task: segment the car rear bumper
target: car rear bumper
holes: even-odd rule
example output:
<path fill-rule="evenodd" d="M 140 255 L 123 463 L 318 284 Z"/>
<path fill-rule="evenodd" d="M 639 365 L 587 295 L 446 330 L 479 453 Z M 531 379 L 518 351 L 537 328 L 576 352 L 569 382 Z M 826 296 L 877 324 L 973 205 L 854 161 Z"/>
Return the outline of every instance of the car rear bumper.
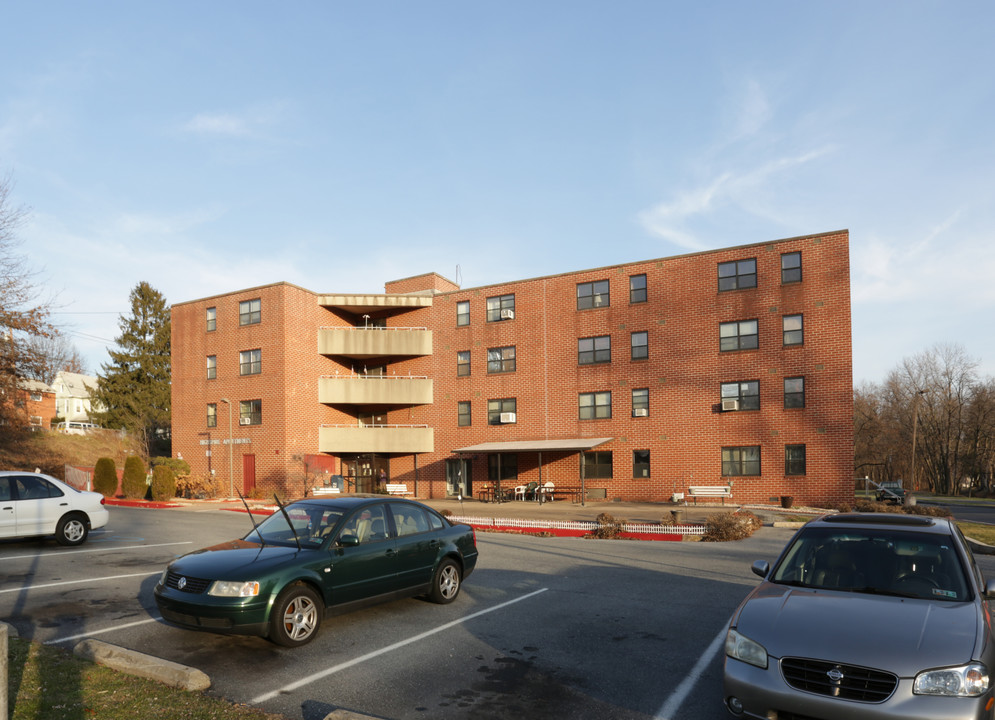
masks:
<path fill-rule="evenodd" d="M 225 634 L 253 635 L 268 636 L 267 603 L 263 601 L 250 605 L 239 606 L 190 602 L 174 596 L 183 594 L 165 587 L 161 592 L 161 586 L 156 588 L 154 595 L 157 606 L 165 622 L 185 628 Z"/>
<path fill-rule="evenodd" d="M 799 691 L 788 686 L 782 678 L 778 664 L 774 659 L 766 670 L 726 657 L 723 701 L 732 716 L 754 720 L 784 717 L 802 717 L 808 720 L 924 720 L 992 720 L 992 711 L 986 711 L 985 706 L 992 696 L 992 691 L 979 698 L 936 697 L 912 695 L 912 679 L 901 679 L 895 692 L 885 702 L 873 703 L 852 701 Z M 735 713 L 730 707 L 730 700 L 733 696 L 742 703 L 743 712 Z"/>

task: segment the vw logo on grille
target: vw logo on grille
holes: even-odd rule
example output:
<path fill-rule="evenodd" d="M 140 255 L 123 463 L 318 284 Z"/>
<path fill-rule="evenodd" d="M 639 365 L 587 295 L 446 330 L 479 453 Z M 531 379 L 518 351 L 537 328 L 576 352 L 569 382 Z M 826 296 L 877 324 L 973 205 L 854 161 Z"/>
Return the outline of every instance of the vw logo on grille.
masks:
<path fill-rule="evenodd" d="M 185 587 L 187 583 L 187 579 L 184 577 L 180 577 L 178 580 L 177 584 L 177 588 L 181 590 L 183 590 Z"/>

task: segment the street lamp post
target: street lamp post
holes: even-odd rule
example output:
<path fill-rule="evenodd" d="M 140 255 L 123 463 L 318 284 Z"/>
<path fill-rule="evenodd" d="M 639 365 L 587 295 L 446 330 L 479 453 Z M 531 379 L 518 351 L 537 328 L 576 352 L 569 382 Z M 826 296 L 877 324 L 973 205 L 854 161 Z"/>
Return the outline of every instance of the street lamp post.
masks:
<path fill-rule="evenodd" d="M 230 488 L 229 493 L 229 497 L 234 497 L 233 474 L 233 447 L 232 424 L 232 405 L 229 399 L 225 398 L 220 398 L 220 401 L 228 405 L 229 415 L 229 435 L 228 439 L 229 463 L 229 482 Z"/>
<path fill-rule="evenodd" d="M 916 478 L 915 474 L 916 466 L 916 455 L 917 433 L 919 406 L 923 396 L 927 392 L 926 389 L 917 391 L 914 404 L 914 415 L 912 445 L 911 472 L 910 488 L 905 493 L 904 504 L 909 505 L 913 504 L 913 499 L 911 495 L 912 490 L 916 487 Z"/>

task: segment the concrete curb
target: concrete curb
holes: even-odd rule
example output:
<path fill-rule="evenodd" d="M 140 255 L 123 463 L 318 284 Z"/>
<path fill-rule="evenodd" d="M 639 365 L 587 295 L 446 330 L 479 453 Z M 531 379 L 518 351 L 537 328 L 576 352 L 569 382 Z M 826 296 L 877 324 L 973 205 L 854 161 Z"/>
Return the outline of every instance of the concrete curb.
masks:
<path fill-rule="evenodd" d="M 75 655 L 121 672 L 158 681 L 171 686 L 190 691 L 200 691 L 208 689 L 211 685 L 211 679 L 201 671 L 139 652 L 122 648 L 92 639 L 87 639 L 76 645 L 73 651 Z"/>
<path fill-rule="evenodd" d="M 6 625 L 7 628 L 8 638 L 19 638 L 19 634 L 16 628 L 12 625 L 8 623 L 0 622 L 0 625 Z"/>
<path fill-rule="evenodd" d="M 365 714 L 357 713 L 343 709 L 336 709 L 324 717 L 323 720 L 380 720 L 379 718 Z"/>

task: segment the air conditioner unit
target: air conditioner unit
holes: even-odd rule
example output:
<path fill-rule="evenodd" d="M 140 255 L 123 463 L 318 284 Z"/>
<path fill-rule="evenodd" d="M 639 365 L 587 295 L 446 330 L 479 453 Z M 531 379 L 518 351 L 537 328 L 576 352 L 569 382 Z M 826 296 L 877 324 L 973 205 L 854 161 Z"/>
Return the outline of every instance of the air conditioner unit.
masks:
<path fill-rule="evenodd" d="M 240 417 L 239 422 L 240 425 L 247 425 L 251 424 L 251 418 L 247 417 Z"/>
<path fill-rule="evenodd" d="M 737 411 L 739 408 L 739 399 L 723 399 L 721 405 L 722 411 Z"/>
<path fill-rule="evenodd" d="M 500 319 L 507 320 L 514 319 L 515 315 L 514 310 L 510 309 L 504 309 L 500 311 Z"/>
<path fill-rule="evenodd" d="M 648 416 L 648 409 L 644 408 L 637 408 L 633 410 L 633 417 L 644 417 Z"/>
<path fill-rule="evenodd" d="M 516 413 L 506 412 L 504 413 L 500 413 L 499 418 L 501 423 L 516 423 Z"/>

